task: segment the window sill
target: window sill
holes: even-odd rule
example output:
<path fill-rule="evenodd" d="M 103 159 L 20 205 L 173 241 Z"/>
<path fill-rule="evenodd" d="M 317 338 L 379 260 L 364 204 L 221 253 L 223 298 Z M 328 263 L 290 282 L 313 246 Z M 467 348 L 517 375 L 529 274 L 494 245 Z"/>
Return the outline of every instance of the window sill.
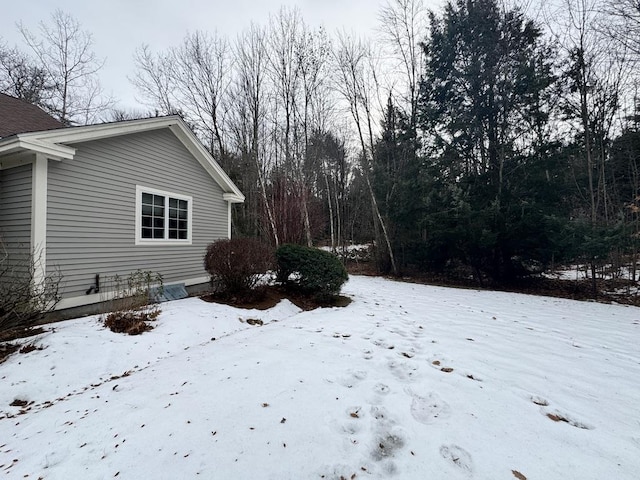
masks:
<path fill-rule="evenodd" d="M 136 239 L 135 244 L 137 246 L 185 246 L 192 245 L 192 240 L 144 240 Z"/>

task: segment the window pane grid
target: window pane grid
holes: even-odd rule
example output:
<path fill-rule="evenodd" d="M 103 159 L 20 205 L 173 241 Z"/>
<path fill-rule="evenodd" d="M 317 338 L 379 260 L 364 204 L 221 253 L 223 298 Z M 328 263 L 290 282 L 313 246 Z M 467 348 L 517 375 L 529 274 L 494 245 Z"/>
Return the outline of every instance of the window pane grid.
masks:
<path fill-rule="evenodd" d="M 163 239 L 165 234 L 165 216 L 164 212 L 165 208 L 165 197 L 161 195 L 142 193 L 142 224 L 141 237 L 147 239 Z"/>
<path fill-rule="evenodd" d="M 146 193 L 142 193 L 141 216 L 141 238 L 145 239 L 170 240 L 188 240 L 189 222 L 188 223 L 189 201 L 156 194 Z"/>
<path fill-rule="evenodd" d="M 169 238 L 183 240 L 188 238 L 188 223 L 186 219 L 188 218 L 188 202 L 184 200 L 176 199 L 171 198 L 169 202 Z"/>

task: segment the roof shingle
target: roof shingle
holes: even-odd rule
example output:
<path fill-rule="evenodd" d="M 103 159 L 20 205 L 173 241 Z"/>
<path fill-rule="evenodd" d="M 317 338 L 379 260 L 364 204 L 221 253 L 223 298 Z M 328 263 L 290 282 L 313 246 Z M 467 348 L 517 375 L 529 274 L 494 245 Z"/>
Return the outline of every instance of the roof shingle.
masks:
<path fill-rule="evenodd" d="M 0 93 L 0 138 L 2 138 L 21 133 L 63 128 L 63 124 L 43 111 L 38 107 L 20 99 L 4 94 Z"/>

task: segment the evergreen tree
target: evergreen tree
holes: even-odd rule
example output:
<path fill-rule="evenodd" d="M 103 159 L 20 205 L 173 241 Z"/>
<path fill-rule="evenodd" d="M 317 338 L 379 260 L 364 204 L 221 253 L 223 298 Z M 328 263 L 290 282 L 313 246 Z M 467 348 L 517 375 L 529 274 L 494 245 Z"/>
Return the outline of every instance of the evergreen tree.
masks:
<path fill-rule="evenodd" d="M 375 146 L 373 160 L 373 180 L 374 190 L 381 212 L 387 223 L 394 250 L 402 266 L 415 263 L 418 254 L 421 229 L 419 220 L 421 215 L 419 160 L 417 153 L 417 142 L 415 129 L 411 128 L 411 119 L 393 104 L 393 97 L 389 96 L 382 125 L 382 134 Z M 390 266 L 382 264 L 382 270 L 387 272 Z"/>
<path fill-rule="evenodd" d="M 428 245 L 432 263 L 442 266 L 460 263 L 472 268 L 480 280 L 484 274 L 495 280 L 509 280 L 543 266 L 550 261 L 559 246 L 558 226 L 563 222 L 562 200 L 563 164 L 557 146 L 549 141 L 549 120 L 553 105 L 551 98 L 554 79 L 552 72 L 552 51 L 543 41 L 541 29 L 517 9 L 502 10 L 495 0 L 457 0 L 446 5 L 442 17 L 431 14 L 429 38 L 423 46 L 426 59 L 425 75 L 421 84 L 420 123 L 428 156 L 424 166 L 428 177 L 428 213 L 425 219 Z"/>

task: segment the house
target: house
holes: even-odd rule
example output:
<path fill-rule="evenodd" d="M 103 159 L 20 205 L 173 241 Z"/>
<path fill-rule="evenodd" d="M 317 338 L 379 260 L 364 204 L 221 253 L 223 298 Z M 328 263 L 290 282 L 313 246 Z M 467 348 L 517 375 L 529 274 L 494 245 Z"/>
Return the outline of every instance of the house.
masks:
<path fill-rule="evenodd" d="M 56 268 L 62 275 L 60 309 L 91 305 L 105 300 L 105 289 L 96 293 L 100 280 L 118 275 L 125 277 L 139 269 L 161 274 L 165 285 L 180 283 L 190 286 L 207 283 L 208 277 L 203 267 L 203 256 L 207 245 L 214 240 L 231 237 L 231 204 L 245 201 L 242 194 L 178 115 L 67 128 L 44 119 L 29 105 L 17 106 L 11 97 L 0 95 L 0 234 L 11 257 L 33 253 L 36 259 L 35 279 L 41 280 Z M 8 115 L 23 117 L 11 129 Z M 28 110 L 33 121 L 23 121 Z"/>

